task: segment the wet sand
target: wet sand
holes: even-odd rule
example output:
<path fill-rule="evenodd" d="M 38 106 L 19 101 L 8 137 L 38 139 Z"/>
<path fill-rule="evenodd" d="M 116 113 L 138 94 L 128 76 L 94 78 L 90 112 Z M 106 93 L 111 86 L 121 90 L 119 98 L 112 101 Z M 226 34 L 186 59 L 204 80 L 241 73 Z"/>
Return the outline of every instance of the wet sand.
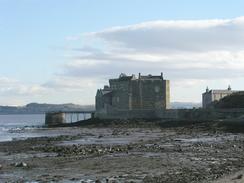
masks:
<path fill-rule="evenodd" d="M 244 182 L 242 176 L 244 165 L 244 133 L 239 133 L 229 132 L 213 124 L 205 123 L 191 125 L 174 127 L 168 127 L 145 125 L 140 126 L 132 125 L 111 125 L 111 127 L 70 127 L 62 128 L 66 135 L 62 135 L 55 137 L 39 137 L 0 143 L 0 182 L 147 182 L 167 182 L 171 183 L 180 182 L 184 183 L 197 182 Z"/>

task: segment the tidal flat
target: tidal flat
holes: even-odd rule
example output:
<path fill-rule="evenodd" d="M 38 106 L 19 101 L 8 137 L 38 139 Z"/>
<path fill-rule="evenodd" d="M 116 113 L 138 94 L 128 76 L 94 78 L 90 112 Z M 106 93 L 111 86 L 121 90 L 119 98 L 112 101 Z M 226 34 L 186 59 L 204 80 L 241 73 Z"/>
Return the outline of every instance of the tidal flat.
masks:
<path fill-rule="evenodd" d="M 5 142 L 0 142 L 0 182 L 66 182 L 70 183 L 87 182 L 143 182 L 147 183 L 152 182 L 180 183 L 219 182 L 243 182 L 244 178 L 242 178 L 244 166 L 244 133 L 238 132 L 231 132 L 213 123 L 204 123 L 174 126 L 142 125 L 113 124 L 110 126 L 101 126 L 64 127 L 59 130 L 66 131 L 65 135 L 42 137 L 36 137 Z"/>

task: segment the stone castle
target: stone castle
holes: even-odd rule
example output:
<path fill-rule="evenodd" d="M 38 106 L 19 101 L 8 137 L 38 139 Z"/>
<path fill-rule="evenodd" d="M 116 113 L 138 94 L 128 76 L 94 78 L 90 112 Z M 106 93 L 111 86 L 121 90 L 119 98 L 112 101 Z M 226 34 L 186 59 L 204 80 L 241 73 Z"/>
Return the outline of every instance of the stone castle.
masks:
<path fill-rule="evenodd" d="M 212 103 L 221 99 L 222 98 L 238 91 L 233 91 L 230 87 L 226 90 L 210 90 L 207 88 L 205 93 L 202 94 L 203 109 L 170 109 L 170 81 L 164 79 L 163 74 L 155 76 L 151 75 L 141 75 L 140 72 L 137 78 L 135 75 L 128 76 L 122 73 L 118 78 L 109 80 L 109 85 L 97 90 L 96 99 L 96 111 L 86 112 L 87 113 L 91 113 L 92 118 L 105 119 L 150 119 L 171 120 L 188 120 L 199 121 L 235 118 L 244 115 L 244 108 L 220 109 L 211 107 Z M 59 112 L 46 113 L 46 124 L 52 126 L 58 125 L 66 123 L 64 116 L 65 112 Z M 81 111 L 69 111 L 72 113 L 84 113 Z"/>
<path fill-rule="evenodd" d="M 128 76 L 122 73 L 118 78 L 109 80 L 109 86 L 104 86 L 104 88 L 97 90 L 96 99 L 96 116 L 102 118 L 117 117 L 124 118 L 132 118 L 143 117 L 143 115 L 150 117 L 154 117 L 155 112 L 165 110 L 170 108 L 170 91 L 169 80 L 165 80 L 163 77 L 163 74 L 157 76 L 149 75 L 144 76 L 139 73 L 138 78 L 134 75 Z"/>

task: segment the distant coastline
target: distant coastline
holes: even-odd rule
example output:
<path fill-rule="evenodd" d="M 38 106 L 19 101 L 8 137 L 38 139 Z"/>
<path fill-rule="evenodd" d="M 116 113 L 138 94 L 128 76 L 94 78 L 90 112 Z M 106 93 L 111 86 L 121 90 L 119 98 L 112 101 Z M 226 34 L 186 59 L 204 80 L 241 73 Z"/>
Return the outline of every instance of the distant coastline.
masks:
<path fill-rule="evenodd" d="M 0 113 L 1 115 L 16 114 L 43 114 L 47 112 L 54 111 L 67 111 L 90 110 L 94 110 L 94 105 L 79 105 L 70 103 L 66 104 L 43 104 L 35 103 L 31 103 L 24 106 L 0 106 Z"/>
<path fill-rule="evenodd" d="M 95 106 L 93 105 L 79 105 L 70 103 L 64 104 L 49 104 L 31 103 L 24 106 L 0 106 L 0 115 L 17 114 L 45 114 L 46 112 L 55 111 L 77 111 L 81 110 L 82 111 L 86 111 L 95 110 Z M 175 109 L 184 108 L 198 108 L 202 105 L 200 103 L 180 102 L 172 102 L 171 104 L 171 108 Z"/>

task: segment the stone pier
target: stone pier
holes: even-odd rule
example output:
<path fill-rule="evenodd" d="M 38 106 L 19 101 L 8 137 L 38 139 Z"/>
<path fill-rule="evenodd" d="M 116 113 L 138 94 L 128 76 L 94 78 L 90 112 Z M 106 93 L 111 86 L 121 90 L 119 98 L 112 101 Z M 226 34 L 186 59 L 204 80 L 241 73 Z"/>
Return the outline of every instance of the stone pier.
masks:
<path fill-rule="evenodd" d="M 50 126 L 55 126 L 66 123 L 65 117 L 65 113 L 61 112 L 48 112 L 50 113 L 46 113 L 45 118 L 45 125 Z"/>

